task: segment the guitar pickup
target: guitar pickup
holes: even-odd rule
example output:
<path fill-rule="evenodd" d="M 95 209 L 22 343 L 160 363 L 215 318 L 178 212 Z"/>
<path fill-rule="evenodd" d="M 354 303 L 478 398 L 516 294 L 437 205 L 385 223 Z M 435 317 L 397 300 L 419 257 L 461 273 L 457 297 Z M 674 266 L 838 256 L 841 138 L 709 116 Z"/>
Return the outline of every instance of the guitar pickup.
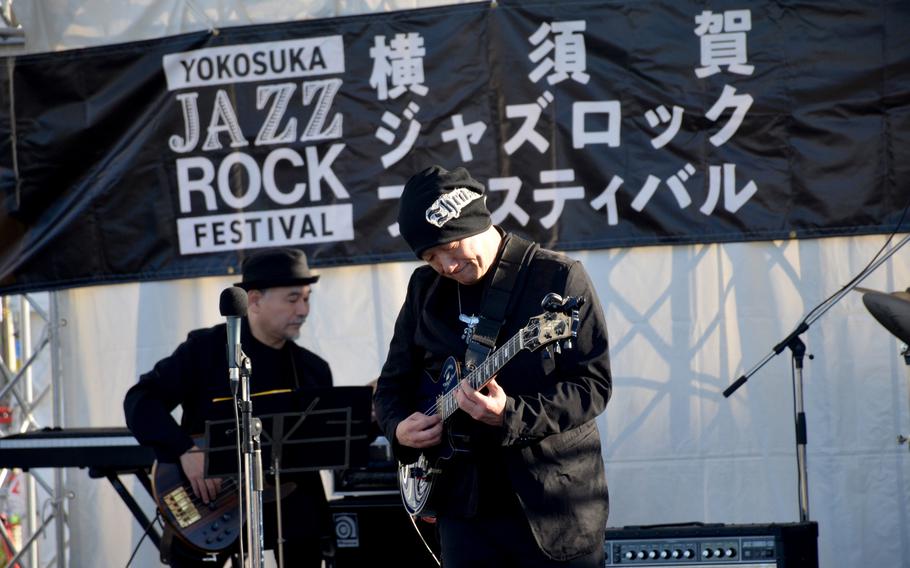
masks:
<path fill-rule="evenodd" d="M 443 471 L 438 468 L 433 468 L 425 469 L 417 467 L 411 467 L 408 472 L 408 477 L 416 479 L 426 479 L 432 476 L 437 475 Z"/>
<path fill-rule="evenodd" d="M 467 434 L 461 434 L 451 433 L 450 435 L 453 440 L 458 442 L 458 444 L 462 445 L 466 445 L 470 444 L 471 436 Z"/>

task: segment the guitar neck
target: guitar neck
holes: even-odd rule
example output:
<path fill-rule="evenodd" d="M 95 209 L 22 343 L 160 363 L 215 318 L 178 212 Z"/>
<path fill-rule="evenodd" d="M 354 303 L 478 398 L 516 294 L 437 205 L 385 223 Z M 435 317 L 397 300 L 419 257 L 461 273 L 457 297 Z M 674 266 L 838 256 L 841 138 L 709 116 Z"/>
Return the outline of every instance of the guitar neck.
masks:
<path fill-rule="evenodd" d="M 521 339 L 522 329 L 505 343 L 494 351 L 477 367 L 465 377 L 473 389 L 479 390 L 489 383 L 499 370 L 503 368 L 523 347 Z M 443 396 L 437 407 L 442 418 L 445 422 L 459 407 L 455 399 L 455 387 Z"/>

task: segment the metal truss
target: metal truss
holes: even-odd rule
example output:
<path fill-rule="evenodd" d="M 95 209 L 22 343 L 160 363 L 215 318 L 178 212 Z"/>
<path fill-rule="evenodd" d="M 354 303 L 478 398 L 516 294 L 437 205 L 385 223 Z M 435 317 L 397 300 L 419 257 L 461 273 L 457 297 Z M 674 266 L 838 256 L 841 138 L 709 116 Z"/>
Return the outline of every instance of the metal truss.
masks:
<path fill-rule="evenodd" d="M 60 427 L 63 423 L 62 389 L 60 383 L 57 298 L 55 293 L 48 293 L 47 311 L 36 298 L 28 294 L 3 297 L 0 337 L 0 403 L 10 407 L 11 422 L 0 426 L 3 435 L 22 434 L 49 426 Z M 30 568 L 41 568 L 38 537 L 46 533 L 52 524 L 56 538 L 56 554 L 45 560 L 44 566 L 66 567 L 67 563 L 67 519 L 64 468 L 53 468 L 53 480 L 46 479 L 39 471 L 33 470 L 24 473 L 26 491 L 22 543 L 18 547 L 7 527 L 0 522 L 0 539 L 12 556 L 5 563 L 6 568 L 18 565 Z M 0 496 L 9 496 L 10 487 L 19 474 L 9 469 L 0 469 Z M 37 341 L 33 341 L 32 326 L 33 317 L 42 323 Z M 45 369 L 34 372 L 42 363 Z M 39 492 L 45 498 L 39 504 Z"/>

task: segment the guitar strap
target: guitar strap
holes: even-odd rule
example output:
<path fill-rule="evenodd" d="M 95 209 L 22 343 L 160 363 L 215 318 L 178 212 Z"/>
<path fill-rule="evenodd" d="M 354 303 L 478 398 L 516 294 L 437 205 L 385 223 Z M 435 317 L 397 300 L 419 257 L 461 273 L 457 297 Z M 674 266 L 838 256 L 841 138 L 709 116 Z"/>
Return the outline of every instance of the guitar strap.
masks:
<path fill-rule="evenodd" d="M 164 528 L 159 547 L 160 560 L 162 564 L 169 565 L 171 563 L 172 547 L 174 543 L 175 532 L 168 523 L 164 523 Z"/>
<path fill-rule="evenodd" d="M 498 335 L 508 313 L 510 297 L 514 291 L 522 288 L 528 272 L 527 268 L 538 248 L 537 244 L 513 234 L 508 234 L 504 248 L 489 285 L 484 295 L 479 313 L 479 321 L 473 332 L 465 354 L 465 364 L 468 369 L 472 369 L 484 361 L 495 346 Z"/>

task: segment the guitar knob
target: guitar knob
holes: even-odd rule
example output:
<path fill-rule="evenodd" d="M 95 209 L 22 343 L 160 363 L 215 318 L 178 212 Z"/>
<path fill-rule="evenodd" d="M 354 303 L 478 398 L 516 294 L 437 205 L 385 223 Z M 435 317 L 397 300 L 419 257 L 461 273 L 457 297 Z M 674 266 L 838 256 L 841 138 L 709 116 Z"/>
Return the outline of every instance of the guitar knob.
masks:
<path fill-rule="evenodd" d="M 226 513 L 222 515 L 222 520 L 226 521 L 225 522 L 229 521 L 231 517 L 230 513 Z"/>
<path fill-rule="evenodd" d="M 211 527 L 212 529 L 212 530 L 216 531 L 218 530 L 220 525 L 219 524 L 216 520 L 215 522 L 213 522 Z"/>

